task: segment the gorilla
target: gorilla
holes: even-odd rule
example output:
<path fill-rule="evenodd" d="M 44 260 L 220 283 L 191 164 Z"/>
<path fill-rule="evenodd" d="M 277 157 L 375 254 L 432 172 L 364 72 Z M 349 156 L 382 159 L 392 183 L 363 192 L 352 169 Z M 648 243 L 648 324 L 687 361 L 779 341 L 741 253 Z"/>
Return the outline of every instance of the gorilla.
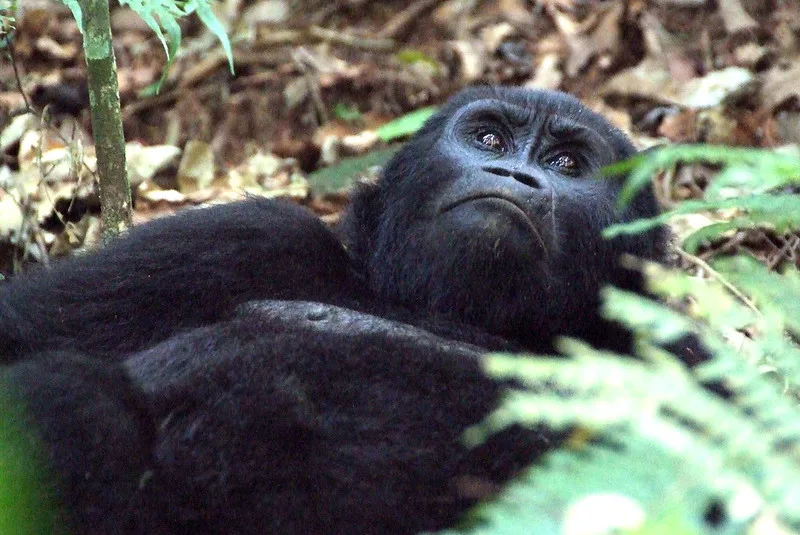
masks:
<path fill-rule="evenodd" d="M 456 94 L 392 159 L 375 183 L 360 184 L 340 225 L 332 230 L 303 208 L 288 203 L 258 199 L 184 212 L 137 227 L 102 250 L 18 277 L 0 287 L 0 379 L 26 409 L 21 425 L 42 443 L 46 469 L 38 486 L 58 499 L 64 524 L 81 533 L 412 533 L 445 528 L 553 445 L 548 431 L 511 428 L 472 450 L 462 443 L 463 431 L 491 412 L 508 386 L 483 375 L 480 358 L 488 351 L 546 352 L 556 336 L 577 336 L 599 347 L 626 351 L 631 334 L 598 314 L 598 290 L 607 283 L 642 292 L 640 277 L 617 264 L 621 253 L 663 262 L 668 238 L 666 229 L 606 240 L 600 234 L 607 225 L 657 214 L 653 190 L 645 189 L 624 209 L 615 205 L 623 178 L 597 179 L 599 169 L 636 153 L 626 136 L 567 94 L 517 88 L 479 87 Z"/>

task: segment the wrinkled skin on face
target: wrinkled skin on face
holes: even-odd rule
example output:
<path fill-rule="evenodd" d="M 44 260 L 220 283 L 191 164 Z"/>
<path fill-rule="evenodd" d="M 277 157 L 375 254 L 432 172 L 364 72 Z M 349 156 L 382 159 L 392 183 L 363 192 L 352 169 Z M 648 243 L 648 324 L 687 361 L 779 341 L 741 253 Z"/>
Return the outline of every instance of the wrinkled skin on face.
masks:
<path fill-rule="evenodd" d="M 363 186 L 356 196 L 344 230 L 350 251 L 364 267 L 370 284 L 381 296 L 412 308 L 451 318 L 533 346 L 557 332 L 591 338 L 599 320 L 595 314 L 598 290 L 607 283 L 635 287 L 635 277 L 617 267 L 622 252 L 653 259 L 664 255 L 665 232 L 660 229 L 644 235 L 604 240 L 600 231 L 612 223 L 655 215 L 658 209 L 652 191 L 645 191 L 622 211 L 615 207 L 622 180 L 598 178 L 599 169 L 636 153 L 626 136 L 573 98 L 559 93 L 511 88 L 475 88 L 455 96 L 388 164 L 377 184 Z"/>

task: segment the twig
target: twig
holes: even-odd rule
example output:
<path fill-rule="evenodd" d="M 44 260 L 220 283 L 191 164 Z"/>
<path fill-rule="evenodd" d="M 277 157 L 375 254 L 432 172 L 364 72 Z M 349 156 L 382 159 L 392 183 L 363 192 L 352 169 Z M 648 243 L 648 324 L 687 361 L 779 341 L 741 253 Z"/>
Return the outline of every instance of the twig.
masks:
<path fill-rule="evenodd" d="M 311 26 L 308 30 L 309 36 L 315 38 L 358 49 L 378 51 L 391 51 L 396 47 L 396 43 L 393 39 L 385 37 L 372 38 L 366 37 L 361 37 L 344 32 L 332 30 L 318 26 Z"/>
<path fill-rule="evenodd" d="M 49 121 L 45 121 L 45 115 L 37 111 L 29 101 L 23 88 L 17 65 L 15 52 L 13 44 L 7 34 L 2 37 L 7 47 L 8 55 L 14 74 L 16 87 L 23 99 L 25 106 L 26 113 L 34 115 L 39 121 L 40 125 L 46 125 L 49 130 L 54 133 L 59 140 L 66 146 L 71 146 L 74 142 L 74 124 L 73 127 L 73 138 L 69 139 L 58 129 L 53 126 Z M 96 174 L 82 158 L 81 164 L 92 177 L 96 180 Z M 80 177 L 76 175 L 77 181 L 76 191 L 80 184 Z M 69 205 L 75 200 L 74 194 Z M 41 174 L 43 180 L 47 174 Z M 41 144 L 38 151 L 41 155 Z"/>
<path fill-rule="evenodd" d="M 9 38 L 9 34 L 3 35 L 3 39 L 7 48 L 7 55 L 12 67 L 18 91 L 22 97 L 26 108 L 29 113 L 35 113 L 33 108 L 27 96 L 22 87 L 21 79 L 19 73 L 15 56 L 15 51 L 13 43 Z"/>
<path fill-rule="evenodd" d="M 181 88 L 177 88 L 143 100 L 139 100 L 123 107 L 122 112 L 123 119 L 126 119 L 142 111 L 164 104 L 169 104 L 178 99 L 178 98 L 187 91 Z M 201 98 L 220 92 L 220 86 L 215 83 L 192 89 L 192 94 Z"/>
<path fill-rule="evenodd" d="M 358 8 L 362 9 L 373 0 L 338 0 L 329 3 L 329 4 L 320 10 L 311 17 L 311 23 L 315 25 L 320 25 L 325 23 L 330 16 L 344 9 L 349 9 Z"/>
<path fill-rule="evenodd" d="M 412 22 L 426 11 L 430 10 L 442 0 L 418 0 L 402 11 L 387 23 L 377 34 L 377 38 L 396 38 L 404 32 Z"/>
<path fill-rule="evenodd" d="M 790 237 L 789 239 L 784 240 L 784 243 L 775 254 L 773 258 L 767 262 L 767 267 L 771 270 L 773 270 L 785 260 L 789 257 L 790 252 L 795 253 L 800 247 L 800 236 L 795 235 Z"/>
<path fill-rule="evenodd" d="M 719 272 L 713 269 L 707 262 L 696 256 L 677 248 L 679 255 L 689 262 L 707 271 L 712 277 L 718 281 L 743 303 L 760 317 L 763 316 L 754 303 Z"/>
<path fill-rule="evenodd" d="M 329 119 L 328 114 L 321 95 L 321 90 L 319 84 L 319 78 L 312 70 L 318 72 L 319 70 L 314 57 L 305 49 L 301 47 L 294 51 L 293 56 L 293 60 L 305 78 L 311 98 L 317 113 L 317 118 L 320 125 L 326 124 Z"/>
<path fill-rule="evenodd" d="M 371 51 L 390 51 L 396 48 L 396 43 L 393 39 L 380 37 L 378 38 L 358 36 L 348 32 L 330 29 L 315 25 L 299 30 L 286 30 L 270 33 L 259 38 L 256 44 L 257 48 L 290 45 L 301 45 L 321 41 L 325 41 L 353 48 Z"/>

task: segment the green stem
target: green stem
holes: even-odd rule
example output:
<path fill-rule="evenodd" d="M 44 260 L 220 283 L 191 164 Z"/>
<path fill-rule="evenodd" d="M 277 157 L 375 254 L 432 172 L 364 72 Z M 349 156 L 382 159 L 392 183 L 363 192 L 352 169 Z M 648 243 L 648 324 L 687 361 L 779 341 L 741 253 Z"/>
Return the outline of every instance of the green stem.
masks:
<path fill-rule="evenodd" d="M 122 125 L 115 59 L 112 46 L 108 0 L 80 0 L 84 32 L 84 48 L 88 71 L 88 82 L 93 132 L 97 158 L 103 231 L 103 238 L 106 242 L 131 226 L 131 197 L 125 159 L 125 141 Z"/>

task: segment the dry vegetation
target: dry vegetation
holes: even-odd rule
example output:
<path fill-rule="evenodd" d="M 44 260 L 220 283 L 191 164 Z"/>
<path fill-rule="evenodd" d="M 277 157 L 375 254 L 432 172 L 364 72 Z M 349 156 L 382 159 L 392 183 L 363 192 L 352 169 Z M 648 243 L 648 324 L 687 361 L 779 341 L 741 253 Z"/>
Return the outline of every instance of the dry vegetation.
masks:
<path fill-rule="evenodd" d="M 308 173 L 381 147 L 374 130 L 387 121 L 419 107 L 438 104 L 464 85 L 490 83 L 569 90 L 629 132 L 642 147 L 665 142 L 697 142 L 776 148 L 800 143 L 800 7 L 795 0 L 418 0 L 410 1 L 334 0 L 222 0 L 216 13 L 228 28 L 234 50 L 235 74 L 231 75 L 218 41 L 193 19 L 184 22 L 184 43 L 159 95 L 147 96 L 147 88 L 159 78 L 165 62 L 163 46 L 133 11 L 114 7 L 112 19 L 136 223 L 186 206 L 238 198 L 244 193 L 274 196 L 291 196 L 333 221 L 346 201 L 346 191 L 309 186 Z M 92 245 L 98 241 L 97 194 L 93 171 L 95 164 L 80 34 L 67 9 L 53 0 L 24 0 L 17 15 L 13 43 L 0 65 L 0 273 L 10 273 L 29 263 Z M 735 233 L 704 251 L 701 258 L 746 247 L 772 266 L 786 260 L 799 264 L 800 236 L 751 231 Z M 689 165 L 658 177 L 658 192 L 664 205 L 701 195 L 712 168 Z M 676 225 L 678 234 L 704 223 L 690 217 Z"/>

